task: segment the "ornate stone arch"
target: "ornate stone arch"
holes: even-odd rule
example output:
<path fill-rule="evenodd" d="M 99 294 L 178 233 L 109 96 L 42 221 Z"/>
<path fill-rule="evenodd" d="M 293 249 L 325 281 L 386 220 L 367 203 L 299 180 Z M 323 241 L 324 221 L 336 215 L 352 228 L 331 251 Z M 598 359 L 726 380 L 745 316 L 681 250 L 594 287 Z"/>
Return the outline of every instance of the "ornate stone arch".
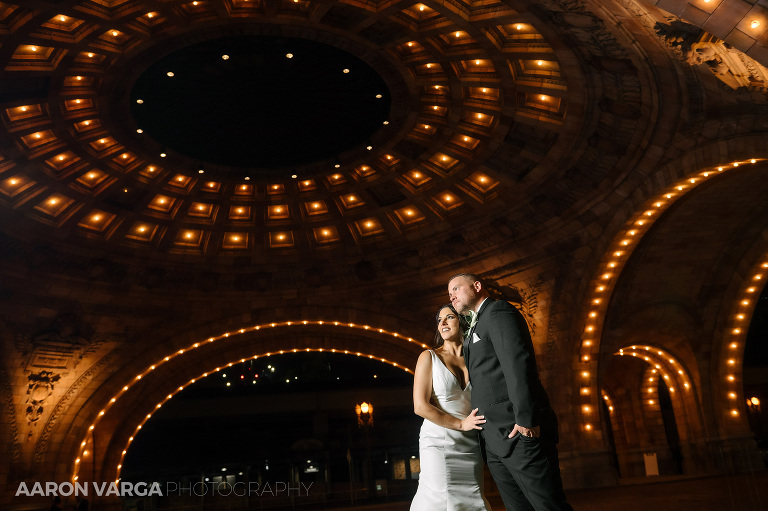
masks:
<path fill-rule="evenodd" d="M 57 465 L 66 467 L 67 473 L 62 475 L 67 479 L 77 476 L 81 471 L 98 480 L 113 480 L 119 476 L 121 461 L 134 436 L 157 409 L 177 392 L 199 379 L 233 364 L 257 357 L 269 356 L 298 351 L 325 351 L 372 358 L 410 372 L 418 354 L 426 345 L 409 337 L 371 325 L 361 325 L 347 322 L 319 320 L 306 321 L 285 321 L 246 326 L 214 337 L 203 338 L 185 347 L 158 351 L 155 361 L 144 359 L 144 367 L 134 367 L 110 378 L 110 385 L 102 385 L 72 422 L 68 436 L 72 440 L 62 449 Z M 106 387 L 114 394 L 109 396 Z"/>
<path fill-rule="evenodd" d="M 676 202 L 688 197 L 694 190 L 706 189 L 709 183 L 723 178 L 732 170 L 736 172 L 765 171 L 765 162 L 758 157 L 762 155 L 763 137 L 755 135 L 744 135 L 701 146 L 668 163 L 656 173 L 657 179 L 635 189 L 627 198 L 627 206 L 634 211 L 625 217 L 617 217 L 611 230 L 614 234 L 610 242 L 604 245 L 601 261 L 595 264 L 593 276 L 584 285 L 585 297 L 577 301 L 583 304 L 582 317 L 576 333 L 581 339 L 574 354 L 578 359 L 577 370 L 574 375 L 577 388 L 592 387 L 596 375 L 598 355 L 602 350 L 604 319 L 609 307 L 617 307 L 612 298 L 616 284 L 623 278 L 638 246 L 646 246 L 645 237 L 658 220 L 668 219 L 667 210 L 676 208 Z M 583 404 L 592 405 L 593 411 L 597 405 L 596 392 L 586 393 L 580 390 Z M 582 419 L 587 426 L 592 427 L 588 416 L 582 415 Z"/>
<path fill-rule="evenodd" d="M 644 476 L 643 453 L 654 452 L 667 474 L 678 470 L 684 473 L 696 473 L 707 469 L 706 445 L 700 444 L 699 439 L 706 435 L 707 426 L 701 409 L 700 376 L 697 371 L 693 354 L 684 340 L 666 339 L 649 339 L 645 342 L 624 345 L 611 356 L 607 356 L 601 368 L 600 395 L 603 400 L 611 402 L 605 422 L 610 424 L 621 477 Z M 660 400 L 662 380 L 671 403 L 673 415 L 671 419 L 665 420 Z M 680 463 L 680 468 L 672 467 L 674 463 Z"/>
<path fill-rule="evenodd" d="M 758 159 L 743 159 L 699 167 L 652 200 L 625 224 L 594 280 L 589 312 L 583 328 L 580 356 L 584 379 L 591 377 L 589 367 L 597 368 L 597 375 L 605 374 L 604 363 L 627 342 L 655 344 L 685 357 L 693 375 L 701 379 L 697 391 L 701 418 L 694 430 L 700 432 L 698 445 L 690 447 L 690 455 L 697 466 L 713 466 L 718 455 L 702 439 L 728 439 L 738 446 L 748 436 L 740 394 L 738 370 L 743 344 L 732 339 L 740 335 L 752 309 L 746 294 L 755 293 L 755 279 L 759 279 L 766 249 L 764 217 L 766 211 L 756 187 L 761 187 L 768 167 Z M 582 380 L 583 414 L 596 406 Z M 757 148 L 730 141 L 740 154 Z M 744 205 L 744 215 L 733 211 L 734 203 Z M 740 142 L 757 142 L 754 137 Z M 688 414 L 688 422 L 697 415 Z"/>

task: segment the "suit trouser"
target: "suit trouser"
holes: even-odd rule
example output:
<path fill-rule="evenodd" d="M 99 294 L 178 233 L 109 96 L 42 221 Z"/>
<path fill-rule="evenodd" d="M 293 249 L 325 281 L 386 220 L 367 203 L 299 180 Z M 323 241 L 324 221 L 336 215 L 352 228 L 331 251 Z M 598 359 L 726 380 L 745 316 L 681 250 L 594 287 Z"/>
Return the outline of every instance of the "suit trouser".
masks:
<path fill-rule="evenodd" d="M 486 452 L 486 462 L 497 486 L 507 511 L 573 511 L 566 499 L 562 486 L 556 444 L 537 438 L 523 437 L 519 435 L 510 455 L 502 458 L 489 451 Z"/>

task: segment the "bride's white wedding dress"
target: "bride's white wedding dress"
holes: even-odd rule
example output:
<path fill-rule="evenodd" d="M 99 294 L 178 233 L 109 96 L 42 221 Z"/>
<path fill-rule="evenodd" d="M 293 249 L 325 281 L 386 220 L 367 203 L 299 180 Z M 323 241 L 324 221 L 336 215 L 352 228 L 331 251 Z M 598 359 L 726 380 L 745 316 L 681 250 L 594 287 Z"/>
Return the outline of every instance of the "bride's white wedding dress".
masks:
<path fill-rule="evenodd" d="M 483 496 L 483 467 L 478 440 L 477 430 L 466 432 L 444 428 L 425 419 L 421 428 L 419 439 L 420 462 L 421 470 L 419 478 L 418 490 L 410 507 L 411 511 L 490 511 L 490 506 Z M 435 352 L 430 350 L 432 361 L 432 403 L 444 411 L 463 420 L 471 411 L 471 382 L 463 390 L 457 378 L 445 365 Z"/>

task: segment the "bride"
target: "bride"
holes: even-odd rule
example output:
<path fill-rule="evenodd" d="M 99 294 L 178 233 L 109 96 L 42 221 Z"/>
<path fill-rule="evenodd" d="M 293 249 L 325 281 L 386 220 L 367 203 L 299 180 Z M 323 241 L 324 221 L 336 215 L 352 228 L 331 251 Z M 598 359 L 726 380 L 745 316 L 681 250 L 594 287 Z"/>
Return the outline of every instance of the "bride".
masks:
<path fill-rule="evenodd" d="M 439 309 L 437 316 L 437 330 L 434 349 L 425 351 L 419 357 L 415 370 L 413 396 L 415 413 L 425 419 L 420 431 L 419 444 L 421 470 L 417 492 L 411 505 L 411 511 L 453 510 L 480 511 L 490 511 L 490 507 L 483 494 L 483 468 L 477 432 L 485 421 L 484 417 L 471 408 L 471 385 L 468 381 L 468 373 L 462 354 L 463 329 L 469 329 L 466 321 L 450 304 Z"/>

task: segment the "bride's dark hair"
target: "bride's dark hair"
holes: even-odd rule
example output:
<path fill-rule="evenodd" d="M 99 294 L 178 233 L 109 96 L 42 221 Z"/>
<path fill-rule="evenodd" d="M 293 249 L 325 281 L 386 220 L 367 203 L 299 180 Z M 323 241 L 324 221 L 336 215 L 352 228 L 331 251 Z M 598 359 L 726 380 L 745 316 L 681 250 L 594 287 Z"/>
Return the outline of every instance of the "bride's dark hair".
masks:
<path fill-rule="evenodd" d="M 465 315 L 459 314 L 451 304 L 447 304 L 440 307 L 436 314 L 436 322 L 438 323 L 433 344 L 433 348 L 439 348 L 444 344 L 444 340 L 440 333 L 439 326 L 440 318 L 439 320 L 440 313 L 443 309 L 447 308 L 451 310 L 454 315 L 459 319 L 459 325 L 463 337 L 469 329 L 469 323 Z"/>

